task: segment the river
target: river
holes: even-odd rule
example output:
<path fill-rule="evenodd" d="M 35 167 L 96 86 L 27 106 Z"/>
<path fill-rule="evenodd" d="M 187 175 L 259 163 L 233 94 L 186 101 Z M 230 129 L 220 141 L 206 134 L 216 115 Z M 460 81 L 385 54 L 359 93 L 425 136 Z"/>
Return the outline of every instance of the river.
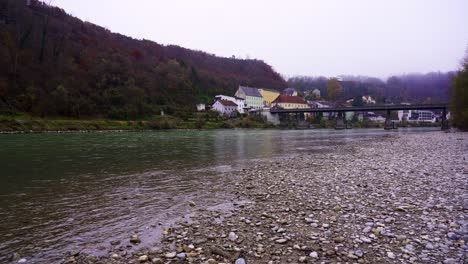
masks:
<path fill-rule="evenodd" d="M 144 237 L 144 242 L 158 239 L 162 228 L 190 212 L 189 200 L 203 207 L 218 206 L 217 209 L 229 208 L 233 198 L 219 190 L 232 182 L 232 172 L 255 165 L 255 162 L 276 158 L 282 155 L 300 155 L 305 153 L 319 155 L 325 151 L 332 151 L 335 145 L 357 140 L 363 142 L 390 134 L 418 133 L 437 130 L 437 128 L 386 130 L 381 129 L 325 130 L 197 130 L 164 131 L 152 132 L 41 134 L 0 135 L 0 263 L 8 262 L 10 255 L 15 252 L 28 259 L 30 263 L 59 263 L 65 252 L 73 250 L 88 250 L 97 255 L 107 253 L 96 249 L 114 240 L 127 240 L 130 234 L 137 233 Z M 152 246 L 144 243 L 140 246 Z"/>

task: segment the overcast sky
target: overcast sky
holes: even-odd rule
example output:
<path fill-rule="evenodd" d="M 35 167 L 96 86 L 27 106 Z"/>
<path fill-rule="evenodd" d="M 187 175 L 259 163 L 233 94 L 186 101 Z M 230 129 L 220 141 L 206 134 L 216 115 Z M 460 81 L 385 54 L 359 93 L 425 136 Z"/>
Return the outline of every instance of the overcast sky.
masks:
<path fill-rule="evenodd" d="M 364 75 L 382 77 L 404 73 L 454 70 L 458 68 L 468 46 L 468 0 L 277 0 L 185 0 L 52 0 L 51 4 L 62 7 L 69 13 L 84 20 L 103 26 L 113 31 L 140 39 L 144 38 L 163 44 L 173 44 L 222 56 L 250 57 L 263 60 L 274 67 L 278 72 L 286 76 L 301 75 L 313 75 L 336 76 L 341 74 Z"/>

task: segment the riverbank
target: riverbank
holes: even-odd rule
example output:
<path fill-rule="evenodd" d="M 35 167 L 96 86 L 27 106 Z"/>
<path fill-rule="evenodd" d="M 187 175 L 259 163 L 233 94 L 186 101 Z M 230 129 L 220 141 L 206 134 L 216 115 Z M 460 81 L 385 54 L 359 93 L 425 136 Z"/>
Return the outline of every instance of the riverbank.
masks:
<path fill-rule="evenodd" d="M 431 133 L 388 136 L 384 140 L 372 141 L 365 145 L 353 143 L 337 146 L 333 153 L 317 154 L 281 158 L 267 162 L 260 162 L 255 166 L 231 173 L 236 183 L 225 185 L 225 192 L 236 197 L 234 209 L 228 214 L 197 207 L 197 200 L 192 203 L 193 213 L 186 220 L 163 231 L 163 241 L 154 241 L 154 248 L 132 251 L 139 243 L 139 237 L 123 241 L 119 241 L 106 248 L 108 255 L 101 257 L 94 257 L 74 252 L 65 258 L 64 263 L 103 263 L 134 263 L 151 261 L 155 263 L 221 263 L 242 263 L 241 258 L 249 263 L 323 263 L 346 262 L 373 263 L 463 263 L 466 250 L 467 230 L 466 213 L 467 187 L 468 133 Z M 250 201 L 245 204 L 237 201 Z"/>
<path fill-rule="evenodd" d="M 25 115 L 19 115 L 17 116 L 0 116 L 0 134 L 17 133 L 32 133 L 55 132 L 80 132 L 103 131 L 135 131 L 154 130 L 177 129 L 211 129 L 234 128 L 271 128 L 275 127 L 273 124 L 266 122 L 261 119 L 253 117 L 240 117 L 236 119 L 230 119 L 214 116 L 204 116 L 201 118 L 188 118 L 184 119 L 171 116 L 156 116 L 151 118 L 140 120 L 120 120 L 98 119 L 91 119 L 87 120 L 79 119 L 49 118 L 41 118 Z"/>

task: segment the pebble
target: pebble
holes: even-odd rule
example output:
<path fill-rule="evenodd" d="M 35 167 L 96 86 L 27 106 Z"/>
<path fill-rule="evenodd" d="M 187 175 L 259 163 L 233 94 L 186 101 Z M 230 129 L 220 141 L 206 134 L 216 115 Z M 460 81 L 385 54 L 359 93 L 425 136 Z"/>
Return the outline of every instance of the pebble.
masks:
<path fill-rule="evenodd" d="M 130 239 L 130 242 L 136 244 L 141 243 L 141 241 L 139 237 L 137 236 L 139 235 L 132 235 Z"/>
<path fill-rule="evenodd" d="M 235 262 L 235 264 L 246 264 L 246 262 L 244 258 L 238 258 Z"/>
<path fill-rule="evenodd" d="M 165 254 L 165 258 L 170 259 L 172 259 L 176 257 L 177 255 L 177 253 L 175 252 L 170 252 Z"/>
<path fill-rule="evenodd" d="M 391 259 L 395 259 L 396 257 L 396 255 L 392 252 L 387 252 L 387 257 Z"/>
<path fill-rule="evenodd" d="M 318 253 L 314 251 L 315 252 L 312 252 L 308 255 L 312 258 L 318 258 Z"/>
<path fill-rule="evenodd" d="M 142 262 L 147 262 L 149 259 L 147 255 L 143 255 L 139 257 L 139 262 L 144 263 Z"/>

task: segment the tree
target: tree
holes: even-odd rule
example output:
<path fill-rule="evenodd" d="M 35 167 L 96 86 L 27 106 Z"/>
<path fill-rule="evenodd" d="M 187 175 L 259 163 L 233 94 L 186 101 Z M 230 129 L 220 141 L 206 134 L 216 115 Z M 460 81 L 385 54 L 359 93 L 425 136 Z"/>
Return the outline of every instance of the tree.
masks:
<path fill-rule="evenodd" d="M 468 129 L 468 54 L 464 60 L 463 66 L 461 70 L 457 74 L 453 80 L 452 84 L 451 107 L 451 111 L 452 121 L 453 125 L 461 129 L 466 130 Z"/>
<path fill-rule="evenodd" d="M 333 100 L 337 99 L 341 92 L 341 86 L 337 78 L 331 78 L 327 83 L 327 92 L 329 100 Z"/>

